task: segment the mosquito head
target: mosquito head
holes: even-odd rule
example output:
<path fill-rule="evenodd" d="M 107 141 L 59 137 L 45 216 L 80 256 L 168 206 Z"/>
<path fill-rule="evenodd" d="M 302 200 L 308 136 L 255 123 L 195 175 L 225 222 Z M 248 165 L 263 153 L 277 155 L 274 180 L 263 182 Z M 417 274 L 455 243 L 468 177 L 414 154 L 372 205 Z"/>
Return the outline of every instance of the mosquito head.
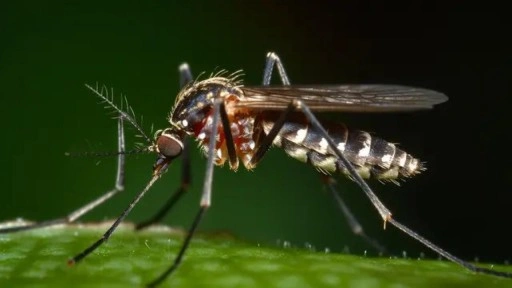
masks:
<path fill-rule="evenodd" d="M 166 129 L 157 131 L 155 135 L 155 142 L 154 149 L 158 156 L 156 161 L 153 167 L 153 175 L 162 174 L 167 168 L 171 161 L 181 155 L 184 148 L 183 143 L 183 134 L 173 128 L 168 128 Z"/>

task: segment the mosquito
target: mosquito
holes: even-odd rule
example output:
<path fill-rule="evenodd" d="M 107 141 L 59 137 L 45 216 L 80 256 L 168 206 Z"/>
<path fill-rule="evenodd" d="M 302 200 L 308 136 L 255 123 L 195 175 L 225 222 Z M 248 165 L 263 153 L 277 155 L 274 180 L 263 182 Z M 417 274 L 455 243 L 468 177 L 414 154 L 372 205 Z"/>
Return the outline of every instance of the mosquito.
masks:
<path fill-rule="evenodd" d="M 289 78 L 277 53 L 269 52 L 266 57 L 262 86 L 244 86 L 241 81 L 242 71 L 229 74 L 225 71 L 221 71 L 203 80 L 194 79 L 188 65 L 184 63 L 179 67 L 181 88 L 169 117 L 170 127 L 160 130 L 151 138 L 144 133 L 129 104 L 117 106 L 108 90 L 85 85 L 118 115 L 118 158 L 116 179 L 114 188 L 91 202 L 62 218 L 26 225 L 0 229 L 0 233 L 13 232 L 72 222 L 124 190 L 124 167 L 126 154 L 141 152 L 151 152 L 157 155 L 150 180 L 105 233 L 98 240 L 68 261 L 70 265 L 78 263 L 104 243 L 151 187 L 167 170 L 170 164 L 178 157 L 182 157 L 182 175 L 181 184 L 159 211 L 152 217 L 136 226 L 137 231 L 160 221 L 187 191 L 190 181 L 189 138 L 195 139 L 207 159 L 200 206 L 178 253 L 170 266 L 147 286 L 154 287 L 160 284 L 178 268 L 198 226 L 211 204 L 214 165 L 221 166 L 227 162 L 231 170 L 238 170 L 240 160 L 246 169 L 254 169 L 271 146 L 281 147 L 290 157 L 310 164 L 322 175 L 338 207 L 343 214 L 352 231 L 377 249 L 383 252 L 383 247 L 365 234 L 363 229 L 337 191 L 334 176 L 342 174 L 357 183 L 381 216 L 385 226 L 389 223 L 443 257 L 472 271 L 501 277 L 512 278 L 512 273 L 503 272 L 477 266 L 463 260 L 444 250 L 397 221 L 368 185 L 365 179 L 396 182 L 412 177 L 425 170 L 424 164 L 392 143 L 359 130 L 349 129 L 343 123 L 319 121 L 314 113 L 329 112 L 406 112 L 431 109 L 449 99 L 443 94 L 429 89 L 396 85 L 382 85 L 376 84 L 291 86 Z M 129 151 L 125 151 L 124 121 L 129 122 L 147 143 L 142 148 Z M 272 74 L 276 66 L 282 85 L 270 85 Z"/>

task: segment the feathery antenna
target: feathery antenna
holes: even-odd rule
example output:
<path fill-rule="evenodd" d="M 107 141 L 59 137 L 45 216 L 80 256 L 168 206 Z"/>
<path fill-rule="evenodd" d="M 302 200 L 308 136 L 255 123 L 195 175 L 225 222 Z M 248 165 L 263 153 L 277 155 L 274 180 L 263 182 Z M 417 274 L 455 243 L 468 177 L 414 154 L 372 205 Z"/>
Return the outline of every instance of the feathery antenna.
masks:
<path fill-rule="evenodd" d="M 116 105 L 114 102 L 114 94 L 112 89 L 110 94 L 106 86 L 102 86 L 100 90 L 98 84 L 96 84 L 96 89 L 86 83 L 85 86 L 100 98 L 102 102 L 106 104 L 105 108 L 113 110 L 120 116 L 117 117 L 122 117 L 126 120 L 136 129 L 138 133 L 138 137 L 144 138 L 144 139 L 149 145 L 153 144 L 151 139 L 145 134 L 142 128 L 138 123 L 135 116 L 134 110 L 129 105 L 126 97 L 122 97 L 121 102 L 121 106 Z"/>

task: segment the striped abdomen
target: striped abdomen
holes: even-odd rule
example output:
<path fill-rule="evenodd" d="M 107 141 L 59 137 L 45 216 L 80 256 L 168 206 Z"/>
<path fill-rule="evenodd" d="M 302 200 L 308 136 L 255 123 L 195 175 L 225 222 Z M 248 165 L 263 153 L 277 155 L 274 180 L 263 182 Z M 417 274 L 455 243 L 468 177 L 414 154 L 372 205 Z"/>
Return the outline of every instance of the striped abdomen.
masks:
<path fill-rule="evenodd" d="M 324 126 L 337 147 L 352 164 L 363 178 L 371 178 L 395 182 L 399 179 L 412 176 L 420 172 L 424 169 L 420 162 L 405 152 L 399 149 L 394 144 L 376 137 L 372 137 L 368 132 L 347 129 L 346 125 L 339 123 L 335 123 Z M 284 149 L 287 154 L 300 161 L 310 163 L 319 171 L 325 174 L 340 173 L 348 175 L 348 171 L 343 164 L 337 157 L 325 138 L 312 127 L 301 121 L 291 121 L 284 124 L 273 144 Z M 261 123 L 264 133 L 268 134 L 273 125 L 273 121 L 263 120 Z"/>

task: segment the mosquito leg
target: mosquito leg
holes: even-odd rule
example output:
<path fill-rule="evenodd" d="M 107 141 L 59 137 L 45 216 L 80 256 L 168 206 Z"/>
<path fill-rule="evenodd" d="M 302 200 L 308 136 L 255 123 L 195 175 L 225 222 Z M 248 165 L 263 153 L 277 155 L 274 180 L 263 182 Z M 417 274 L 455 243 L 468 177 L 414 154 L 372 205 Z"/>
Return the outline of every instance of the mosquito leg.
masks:
<path fill-rule="evenodd" d="M 183 63 L 179 66 L 180 80 L 180 87 L 182 88 L 188 83 L 194 80 L 189 66 L 187 63 Z"/>
<path fill-rule="evenodd" d="M 442 249 L 425 238 L 392 218 L 387 221 L 397 228 L 410 236 L 426 246 L 435 252 L 449 260 L 462 266 L 474 272 L 487 274 L 507 278 L 512 278 L 512 273 L 508 272 L 499 271 L 491 269 L 480 267 L 465 261 L 457 257 Z"/>
<path fill-rule="evenodd" d="M 348 207 L 340 195 L 336 188 L 336 181 L 332 176 L 327 176 L 325 180 L 324 180 L 329 188 L 332 196 L 336 202 L 338 207 L 344 216 L 346 220 L 352 231 L 355 235 L 360 237 L 381 254 L 388 254 L 387 249 L 377 241 L 366 234 L 362 226 Z"/>
<path fill-rule="evenodd" d="M 161 221 L 161 220 L 174 206 L 188 190 L 191 180 L 190 157 L 190 151 L 188 142 L 185 138 L 184 147 L 182 153 L 182 164 L 181 183 L 179 188 L 171 196 L 155 215 L 147 220 L 137 224 L 135 227 L 136 230 L 141 230 L 151 225 Z M 179 66 L 180 82 L 180 86 L 181 88 L 193 80 L 193 77 L 189 66 L 187 63 L 183 63 Z"/>
<path fill-rule="evenodd" d="M 36 229 L 44 227 L 62 224 L 71 223 L 75 221 L 85 214 L 102 204 L 120 192 L 124 190 L 124 184 L 125 180 L 124 178 L 125 156 L 124 154 L 125 150 L 125 145 L 123 121 L 123 116 L 119 116 L 118 125 L 118 156 L 116 178 L 114 188 L 103 195 L 82 207 L 74 211 L 65 217 L 62 218 L 44 221 L 28 225 L 11 227 L 0 229 L 0 233 L 7 233 L 27 230 Z"/>
<path fill-rule="evenodd" d="M 333 181 L 333 178 L 329 178 L 328 184 L 342 212 L 346 217 L 347 221 L 351 228 L 354 234 L 362 237 L 380 252 L 384 252 L 385 249 L 375 241 L 366 236 L 361 226 L 350 211 L 341 198 L 336 192 Z M 289 115 L 295 109 L 291 104 L 286 111 L 282 113 L 278 121 L 277 120 L 270 132 L 262 141 L 256 152 L 251 160 L 251 164 L 254 165 L 260 160 L 271 145 L 277 134 Z M 271 78 L 274 66 L 277 66 L 280 77 L 283 85 L 290 85 L 289 79 L 282 63 L 278 55 L 273 52 L 269 52 L 266 57 L 266 62 L 263 79 L 263 85 L 269 85 Z"/>
<path fill-rule="evenodd" d="M 227 148 L 231 169 L 232 167 L 235 171 L 238 167 L 238 160 L 235 149 L 233 137 L 231 132 L 231 128 L 225 107 L 224 103 L 220 103 L 220 115 Z"/>
<path fill-rule="evenodd" d="M 367 236 L 363 231 L 362 227 L 350 211 L 341 198 L 337 193 L 333 183 L 330 182 L 335 180 L 331 178 L 329 182 L 328 180 L 329 187 L 338 204 L 340 209 L 345 216 L 354 234 L 355 234 L 361 237 L 373 247 L 381 253 L 385 253 L 385 248 L 376 241 Z M 266 152 L 279 132 L 290 113 L 294 111 L 295 109 L 291 104 L 280 116 L 269 133 L 261 142 L 251 161 L 250 165 L 256 165 Z M 290 85 L 289 79 L 282 63 L 278 55 L 273 52 L 269 52 L 266 57 L 266 62 L 263 79 L 263 85 L 269 85 L 270 83 L 274 65 L 277 66 L 280 77 L 283 85 Z"/>
<path fill-rule="evenodd" d="M 161 221 L 161 220 L 174 206 L 188 190 L 191 180 L 190 157 L 190 152 L 189 145 L 187 140 L 185 140 L 182 155 L 182 165 L 181 182 L 180 186 L 171 196 L 166 202 L 154 216 L 142 222 L 138 223 L 135 227 L 136 230 L 141 230 L 151 225 Z M 178 68 L 180 76 L 179 78 L 180 88 L 184 87 L 185 85 L 193 80 L 193 77 L 189 65 L 186 63 L 182 63 Z"/>
<path fill-rule="evenodd" d="M 271 130 L 260 142 L 257 148 L 250 161 L 249 165 L 254 167 L 261 159 L 268 150 L 272 144 L 272 143 L 282 127 L 289 116 L 296 108 L 291 104 L 290 104 L 285 111 L 282 112 L 278 119 L 274 124 Z M 278 55 L 273 52 L 268 52 L 266 58 L 266 62 L 264 70 L 263 81 L 263 86 L 269 86 L 274 66 L 277 66 L 280 77 L 283 85 L 290 85 L 289 79 L 282 63 Z"/>
<path fill-rule="evenodd" d="M 368 185 L 356 171 L 352 164 L 347 160 L 340 150 L 338 150 L 336 145 L 327 132 L 308 107 L 299 100 L 295 100 L 290 104 L 297 109 L 303 112 L 313 127 L 322 134 L 324 138 L 348 171 L 355 181 L 365 193 L 380 214 L 384 221 L 384 229 L 386 222 L 391 224 L 411 237 L 415 239 L 438 254 L 449 260 L 466 268 L 471 271 L 478 272 L 501 277 L 512 278 L 512 273 L 497 271 L 476 266 L 457 257 L 444 250 L 402 224 L 391 217 L 391 213 L 378 198 Z"/>
<path fill-rule="evenodd" d="M 163 281 L 177 269 L 181 262 L 185 253 L 196 230 L 207 209 L 211 206 L 211 194 L 213 177 L 215 154 L 216 141 L 210 141 L 208 148 L 208 155 L 205 176 L 201 200 L 200 203 L 200 208 L 191 226 L 179 252 L 175 258 L 172 265 L 157 278 L 146 286 L 148 287 L 155 287 Z M 214 103 L 212 127 L 217 127 L 219 122 L 220 106 L 222 105 L 223 99 L 217 98 Z M 216 138 L 217 129 L 211 129 L 211 131 L 209 139 L 215 140 Z"/>
<path fill-rule="evenodd" d="M 263 81 L 263 85 L 267 87 L 270 83 L 274 65 L 277 66 L 278 72 L 280 76 L 283 85 L 290 85 L 290 82 L 286 72 L 282 63 L 279 57 L 276 53 L 272 52 L 268 52 L 266 56 L 266 62 L 264 70 Z"/>
<path fill-rule="evenodd" d="M 114 222 L 108 230 L 103 234 L 101 238 L 72 258 L 68 260 L 68 265 L 72 266 L 73 265 L 79 262 L 109 239 L 109 238 L 118 226 L 126 217 L 131 211 L 134 207 L 142 198 L 145 194 L 151 187 L 159 178 L 162 174 L 165 169 L 159 169 L 154 171 L 152 177 L 144 189 L 134 198 L 130 204 L 121 214 Z M 162 165 L 162 167 L 166 167 L 166 165 Z"/>
<path fill-rule="evenodd" d="M 274 140 L 288 118 L 291 113 L 295 110 L 294 106 L 290 104 L 280 115 L 278 119 L 274 124 L 272 128 L 269 132 L 260 142 L 249 163 L 249 165 L 253 167 L 258 164 L 258 163 L 271 146 Z"/>
<path fill-rule="evenodd" d="M 376 241 L 369 237 L 365 234 L 362 227 L 345 204 L 337 192 L 334 186 L 335 182 L 333 178 L 329 176 L 327 183 L 331 191 L 333 196 L 337 202 L 340 209 L 345 216 L 354 234 L 358 235 L 366 241 L 380 253 L 386 253 L 386 249 Z M 250 162 L 250 165 L 255 166 L 265 154 L 287 119 L 290 113 L 295 110 L 294 106 L 290 104 L 285 111 L 283 111 L 278 119 L 274 124 L 270 131 L 261 141 Z"/>
<path fill-rule="evenodd" d="M 383 254 L 386 253 L 386 249 L 376 241 L 365 234 L 362 227 L 341 198 L 335 188 L 335 182 L 333 178 L 329 176 L 327 183 L 331 191 L 333 196 L 337 202 L 340 209 L 345 216 L 354 234 L 358 235 L 362 238 L 378 251 Z M 250 165 L 256 165 L 267 151 L 270 146 L 285 122 L 290 113 L 295 110 L 293 105 L 289 105 L 286 110 L 282 113 L 279 118 L 274 124 L 271 130 L 261 141 L 250 162 Z"/>
<path fill-rule="evenodd" d="M 116 220 L 112 225 L 103 235 L 100 239 L 68 261 L 67 263 L 71 265 L 78 262 L 84 258 L 92 252 L 107 240 L 119 225 L 150 188 L 158 179 L 163 171 L 160 169 L 153 173 L 153 176 L 148 183 L 144 189 L 134 198 L 130 204 L 122 213 Z M 180 81 L 182 86 L 189 82 L 192 78 L 191 73 L 189 68 L 187 64 L 183 64 L 179 67 L 180 75 Z M 189 159 L 184 160 L 183 169 L 184 170 L 183 177 L 185 180 L 189 179 Z M 178 192 L 170 199 L 170 203 L 175 196 L 176 199 L 174 203 L 179 199 L 184 192 Z M 174 205 L 170 204 L 168 209 L 164 206 L 161 212 L 162 216 Z M 156 217 L 160 216 L 157 213 Z M 188 181 L 181 181 L 186 182 Z"/>
<path fill-rule="evenodd" d="M 157 278 L 147 285 L 147 287 L 155 287 L 162 282 L 177 269 L 180 264 L 185 253 L 195 232 L 195 231 L 204 215 L 208 207 L 205 206 L 201 206 L 189 230 L 186 238 L 184 241 L 182 246 L 171 267 L 169 268 Z"/>
<path fill-rule="evenodd" d="M 125 218 L 129 214 L 133 208 L 145 194 L 150 188 L 158 179 L 161 175 L 159 172 L 152 177 L 144 189 L 134 198 L 130 204 L 122 213 L 111 226 L 103 235 L 103 236 L 94 243 L 78 254 L 72 258 L 68 260 L 68 265 L 72 266 L 80 261 L 84 258 L 91 253 L 108 239 L 118 226 Z"/>
<path fill-rule="evenodd" d="M 186 139 L 184 142 L 184 147 L 182 153 L 182 163 L 181 182 L 180 186 L 154 216 L 145 221 L 138 223 L 135 227 L 136 230 L 141 230 L 153 224 L 160 222 L 162 219 L 174 206 L 188 190 L 191 180 L 190 157 L 190 145 Z"/>

